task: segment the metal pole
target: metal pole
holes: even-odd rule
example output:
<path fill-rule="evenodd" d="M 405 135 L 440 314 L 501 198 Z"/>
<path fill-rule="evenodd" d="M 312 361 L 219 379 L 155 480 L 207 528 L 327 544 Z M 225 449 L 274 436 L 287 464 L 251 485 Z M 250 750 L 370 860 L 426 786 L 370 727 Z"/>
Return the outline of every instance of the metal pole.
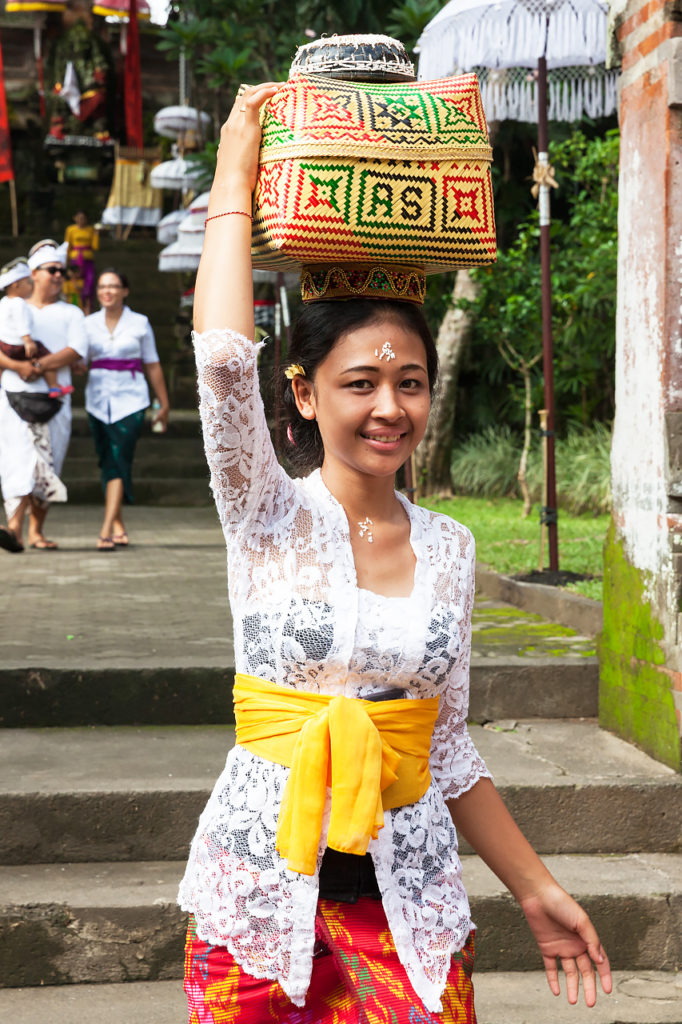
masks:
<path fill-rule="evenodd" d="M 550 570 L 557 571 L 559 567 L 555 462 L 553 347 L 551 311 L 550 205 L 550 187 L 542 183 L 539 188 L 539 202 L 542 315 L 544 402 L 547 413 L 547 424 L 544 433 L 547 443 L 546 502 L 542 509 L 541 520 L 547 527 Z M 544 56 L 538 59 L 538 163 L 548 165 L 548 137 L 547 62 Z"/>
<path fill-rule="evenodd" d="M 43 62 L 41 40 L 42 20 L 39 16 L 33 27 L 34 39 L 34 55 L 36 63 L 38 76 L 38 90 L 40 114 L 42 118 L 46 117 L 45 89 L 44 76 L 44 66 Z"/>
<path fill-rule="evenodd" d="M 547 506 L 547 494 L 546 490 L 547 478 L 547 409 L 541 409 L 538 414 L 540 419 L 540 426 L 542 438 L 542 453 L 543 471 L 542 494 L 542 506 Z M 547 527 L 541 517 L 540 534 L 540 542 L 538 568 L 541 573 L 544 568 L 544 556 L 546 539 Z"/>

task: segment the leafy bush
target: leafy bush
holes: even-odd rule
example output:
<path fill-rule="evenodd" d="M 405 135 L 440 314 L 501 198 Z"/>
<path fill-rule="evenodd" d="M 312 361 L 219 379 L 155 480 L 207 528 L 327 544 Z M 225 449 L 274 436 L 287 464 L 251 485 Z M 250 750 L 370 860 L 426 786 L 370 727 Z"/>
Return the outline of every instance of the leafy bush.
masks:
<path fill-rule="evenodd" d="M 572 423 L 587 427 L 596 420 L 610 421 L 614 413 L 614 378 L 619 132 L 612 129 L 602 138 L 588 139 L 580 130 L 560 144 L 550 144 L 550 157 L 561 189 L 552 195 L 553 215 L 551 230 L 552 266 L 552 313 L 556 415 L 556 427 L 562 435 Z M 520 220 L 514 242 L 499 252 L 497 265 L 471 272 L 480 289 L 475 300 L 459 302 L 473 317 L 472 343 L 460 379 L 457 421 L 478 432 L 491 423 L 506 423 L 517 429 L 523 422 L 524 395 L 521 378 L 507 369 L 499 352 L 501 340 L 507 340 L 528 360 L 541 349 L 542 343 L 538 213 L 533 211 Z M 533 369 L 533 403 L 536 409 L 543 405 L 541 364 Z"/>
<path fill-rule="evenodd" d="M 570 429 L 567 437 L 556 441 L 557 498 L 559 507 L 576 514 L 590 512 L 595 514 L 608 512 L 610 508 L 610 430 L 603 424 L 597 423 L 589 430 Z M 508 428 L 503 426 L 472 435 L 454 449 L 451 467 L 454 493 L 488 498 L 517 496 L 519 492 L 516 478 L 521 450 L 521 440 Z M 536 503 L 541 502 L 543 470 L 541 445 L 537 441 L 530 453 L 527 477 L 532 500 Z"/>

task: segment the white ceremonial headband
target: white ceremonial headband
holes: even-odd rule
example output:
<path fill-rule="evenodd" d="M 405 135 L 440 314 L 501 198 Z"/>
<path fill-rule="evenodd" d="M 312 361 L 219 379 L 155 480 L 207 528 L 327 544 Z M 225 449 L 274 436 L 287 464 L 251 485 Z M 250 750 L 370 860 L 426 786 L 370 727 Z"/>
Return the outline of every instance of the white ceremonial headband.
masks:
<path fill-rule="evenodd" d="M 66 265 L 68 246 L 66 242 L 58 247 L 47 245 L 42 246 L 30 255 L 28 259 L 28 265 L 31 270 L 35 270 L 44 264 L 52 262 L 60 263 L 63 267 Z"/>
<path fill-rule="evenodd" d="M 6 272 L 0 276 L 0 290 L 3 290 L 13 283 L 22 279 L 30 276 L 31 271 L 26 261 L 22 261 L 14 265 Z"/>

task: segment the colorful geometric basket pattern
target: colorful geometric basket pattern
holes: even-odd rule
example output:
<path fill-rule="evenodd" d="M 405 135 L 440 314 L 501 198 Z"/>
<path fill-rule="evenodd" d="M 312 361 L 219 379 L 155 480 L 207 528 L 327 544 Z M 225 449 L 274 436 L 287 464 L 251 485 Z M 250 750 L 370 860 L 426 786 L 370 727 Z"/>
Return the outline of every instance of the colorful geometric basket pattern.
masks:
<path fill-rule="evenodd" d="M 296 77 L 284 85 L 265 110 L 258 182 L 254 199 L 252 248 L 254 267 L 284 269 L 304 263 L 375 261 L 417 265 L 429 272 L 493 262 L 496 256 L 495 231 L 490 173 L 491 149 L 475 74 L 433 82 L 383 84 L 342 82 L 330 79 Z"/>

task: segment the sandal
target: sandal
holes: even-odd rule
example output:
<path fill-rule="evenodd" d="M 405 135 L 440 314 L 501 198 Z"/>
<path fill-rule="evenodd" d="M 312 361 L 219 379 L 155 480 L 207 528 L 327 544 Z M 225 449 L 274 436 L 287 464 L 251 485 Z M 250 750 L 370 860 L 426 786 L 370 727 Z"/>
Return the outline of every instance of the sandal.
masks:
<path fill-rule="evenodd" d="M 116 550 L 116 546 L 112 538 L 113 537 L 103 537 L 99 536 L 97 541 L 96 550 L 100 552 L 110 552 Z"/>
<path fill-rule="evenodd" d="M 13 530 L 0 526 L 0 548 L 1 548 L 11 553 L 19 553 L 24 551 L 24 547 Z"/>
<path fill-rule="evenodd" d="M 127 534 L 124 530 L 124 532 L 117 534 L 112 534 L 111 539 L 116 547 L 125 547 L 129 546 L 129 539 Z"/>
<path fill-rule="evenodd" d="M 41 551 L 53 551 L 58 550 L 58 546 L 56 542 L 40 537 L 35 541 L 29 544 L 31 548 Z"/>

